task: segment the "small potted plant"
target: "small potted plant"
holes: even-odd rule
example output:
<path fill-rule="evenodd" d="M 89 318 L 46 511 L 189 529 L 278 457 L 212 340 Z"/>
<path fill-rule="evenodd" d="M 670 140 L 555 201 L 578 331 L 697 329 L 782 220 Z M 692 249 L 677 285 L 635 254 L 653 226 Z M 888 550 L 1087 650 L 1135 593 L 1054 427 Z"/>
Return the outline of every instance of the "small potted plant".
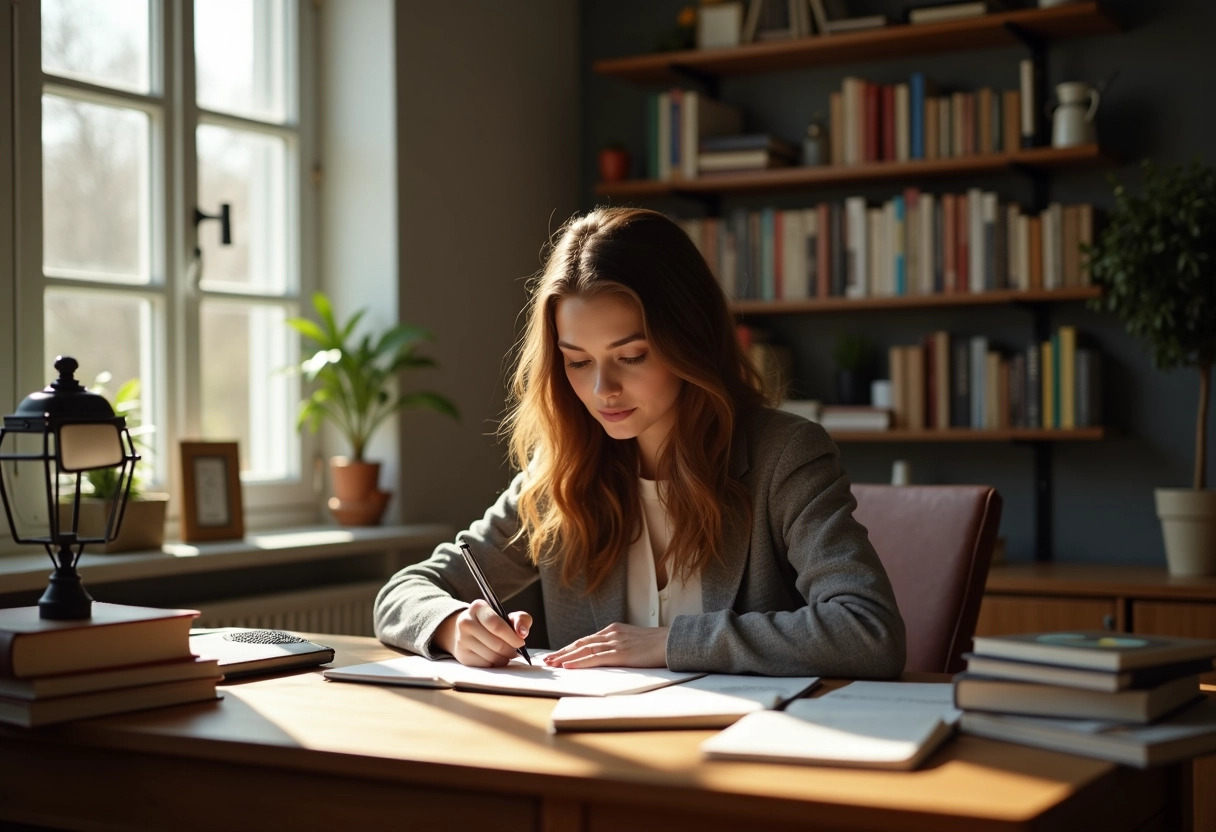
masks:
<path fill-rule="evenodd" d="M 120 385 L 111 399 L 116 415 L 125 417 L 128 430 L 142 458 L 135 468 L 119 534 L 101 549 L 106 553 L 160 549 L 163 544 L 169 494 L 144 491 L 149 466 L 147 456 L 150 447 L 144 438 L 153 432 L 153 427 L 142 423 L 140 412 L 141 383 L 137 377 Z M 100 535 L 120 485 L 117 468 L 103 468 L 84 473 L 89 493 L 80 503 L 80 527 L 85 534 Z M 111 381 L 111 375 L 107 372 L 97 375 L 91 390 L 102 395 L 109 395 L 105 385 Z"/>
<path fill-rule="evenodd" d="M 1216 574 L 1216 491 L 1206 488 L 1207 428 L 1212 366 L 1216 356 L 1216 170 L 1197 161 L 1187 166 L 1157 167 L 1145 161 L 1141 193 L 1134 194 L 1121 184 L 1114 183 L 1115 202 L 1103 231 L 1085 251 L 1093 280 L 1104 292 L 1092 304 L 1116 313 L 1129 333 L 1144 342 L 1159 369 L 1166 371 L 1181 367 L 1196 369 L 1199 386 L 1192 488 L 1157 488 L 1155 496 L 1171 574 Z"/>
<path fill-rule="evenodd" d="M 873 359 L 875 352 L 873 344 L 863 336 L 852 334 L 841 334 L 837 339 L 834 351 L 836 370 L 836 404 L 841 405 L 869 405 L 869 389 L 873 374 Z"/>
<path fill-rule="evenodd" d="M 416 348 L 433 337 L 426 329 L 400 323 L 379 334 L 366 333 L 356 338 L 355 331 L 366 310 L 361 309 L 342 324 L 335 319 L 331 303 L 322 292 L 311 297 L 318 319 L 292 318 L 286 322 L 315 346 L 316 352 L 301 362 L 298 368 L 313 387 L 301 402 L 296 427 L 316 430 L 324 422 L 330 423 L 349 444 L 349 456 L 334 456 L 330 461 L 334 493 L 328 504 L 338 522 L 344 525 L 377 525 L 392 493 L 379 489 L 380 462 L 365 459 L 366 448 L 375 432 L 395 413 L 406 408 L 428 408 L 458 419 L 458 410 L 449 399 L 437 393 L 418 391 L 396 393 L 393 389 L 401 371 L 434 366 L 434 360 L 418 353 Z"/>

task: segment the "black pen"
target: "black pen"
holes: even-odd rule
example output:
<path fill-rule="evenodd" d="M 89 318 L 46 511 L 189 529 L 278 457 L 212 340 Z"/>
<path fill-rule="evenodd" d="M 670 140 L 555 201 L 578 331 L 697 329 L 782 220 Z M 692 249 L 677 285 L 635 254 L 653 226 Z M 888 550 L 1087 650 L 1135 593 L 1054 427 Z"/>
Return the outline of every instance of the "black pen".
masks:
<path fill-rule="evenodd" d="M 459 547 L 466 563 L 480 589 L 483 596 L 490 605 L 496 614 L 509 624 L 509 619 L 505 609 L 497 597 L 468 546 L 464 543 L 460 543 Z M 521 646 L 517 651 L 531 666 L 532 661 L 525 647 Z"/>

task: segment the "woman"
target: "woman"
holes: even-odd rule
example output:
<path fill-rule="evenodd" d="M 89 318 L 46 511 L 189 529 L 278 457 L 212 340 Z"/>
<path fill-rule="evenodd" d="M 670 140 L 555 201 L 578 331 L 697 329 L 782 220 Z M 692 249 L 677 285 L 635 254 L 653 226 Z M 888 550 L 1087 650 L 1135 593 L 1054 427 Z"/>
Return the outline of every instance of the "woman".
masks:
<path fill-rule="evenodd" d="M 891 678 L 903 670 L 904 629 L 886 573 L 852 512 L 855 504 L 835 446 L 818 424 L 764 406 L 760 381 L 738 343 L 724 295 L 696 247 L 675 223 L 655 211 L 603 207 L 566 224 L 533 288 L 513 379 L 511 409 L 503 427 L 518 475 L 485 516 L 457 537 L 469 546 L 501 598 L 508 598 L 534 581 L 541 581 L 553 667 L 629 666 L 717 672 Z M 384 642 L 428 656 L 450 655 L 466 665 L 493 666 L 507 663 L 524 643 L 532 618 L 524 611 L 500 619 L 480 596 L 455 544 L 442 544 L 428 560 L 399 571 L 377 595 L 376 634 Z"/>

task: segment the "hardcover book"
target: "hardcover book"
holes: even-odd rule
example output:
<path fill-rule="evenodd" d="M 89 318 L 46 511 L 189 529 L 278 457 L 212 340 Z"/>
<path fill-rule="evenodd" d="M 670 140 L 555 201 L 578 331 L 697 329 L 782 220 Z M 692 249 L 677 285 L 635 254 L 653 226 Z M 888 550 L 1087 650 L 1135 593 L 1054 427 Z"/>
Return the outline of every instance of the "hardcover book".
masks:
<path fill-rule="evenodd" d="M 196 610 L 164 609 L 94 602 L 90 619 L 56 620 L 42 619 L 36 606 L 0 609 L 0 677 L 24 678 L 186 658 L 190 656 L 188 633 L 191 621 L 200 614 Z"/>
<path fill-rule="evenodd" d="M 74 695 L 34 700 L 0 698 L 0 722 L 27 727 L 37 727 L 76 719 L 123 713 L 158 707 L 217 699 L 216 686 L 219 677 L 207 677 L 132 687 L 98 691 Z"/>
<path fill-rule="evenodd" d="M 1216 640 L 1140 634 L 1119 634 L 1103 631 L 1074 631 L 1068 632 L 1033 633 L 999 636 L 975 636 L 973 652 L 977 655 L 1097 670 L 1120 671 L 1173 663 L 1194 659 L 1210 659 L 1216 656 Z"/>
<path fill-rule="evenodd" d="M 1150 688 L 1106 692 L 1032 682 L 985 678 L 968 673 L 955 677 L 955 706 L 961 709 L 1018 714 L 1107 720 L 1119 722 L 1143 723 L 1152 721 L 1201 696 L 1198 674 L 1177 678 Z"/>
<path fill-rule="evenodd" d="M 1204 699 L 1156 723 L 1145 725 L 1130 725 L 1091 719 L 1063 719 L 968 712 L 961 717 L 960 728 L 963 733 L 1063 752 L 1088 756 L 1142 768 L 1178 761 L 1216 751 L 1216 702 Z"/>
<path fill-rule="evenodd" d="M 184 659 L 97 670 L 60 674 L 22 679 L 0 677 L 0 697 L 26 700 L 43 699 L 83 693 L 198 678 L 220 677 L 221 673 L 215 660 L 189 657 Z"/>

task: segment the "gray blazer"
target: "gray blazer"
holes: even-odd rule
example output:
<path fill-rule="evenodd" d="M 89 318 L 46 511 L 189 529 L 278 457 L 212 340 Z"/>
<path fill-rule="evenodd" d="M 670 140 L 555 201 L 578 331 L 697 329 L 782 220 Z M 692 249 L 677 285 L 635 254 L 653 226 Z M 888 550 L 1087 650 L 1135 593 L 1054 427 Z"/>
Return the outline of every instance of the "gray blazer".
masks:
<path fill-rule="evenodd" d="M 750 493 L 753 514 L 750 528 L 738 524 L 725 530 L 724 559 L 708 565 L 702 573 L 703 614 L 677 616 L 671 625 L 666 648 L 668 666 L 674 670 L 870 678 L 895 677 L 902 671 L 905 659 L 905 630 L 889 581 L 864 528 L 851 516 L 856 504 L 833 442 L 819 425 L 779 410 L 759 411 L 741 425 L 733 445 L 730 471 Z M 621 558 L 614 572 L 589 596 L 581 580 L 570 588 L 561 585 L 559 566 L 533 566 L 521 544 L 506 545 L 518 526 L 516 507 L 523 476 L 522 472 L 481 519 L 456 537 L 470 546 L 500 597 L 507 598 L 540 579 L 551 647 L 560 647 L 626 618 L 626 558 Z M 430 657 L 442 652 L 430 644 L 439 623 L 480 596 L 455 544 L 440 544 L 429 559 L 402 569 L 378 592 L 374 615 L 376 634 L 383 642 Z"/>

